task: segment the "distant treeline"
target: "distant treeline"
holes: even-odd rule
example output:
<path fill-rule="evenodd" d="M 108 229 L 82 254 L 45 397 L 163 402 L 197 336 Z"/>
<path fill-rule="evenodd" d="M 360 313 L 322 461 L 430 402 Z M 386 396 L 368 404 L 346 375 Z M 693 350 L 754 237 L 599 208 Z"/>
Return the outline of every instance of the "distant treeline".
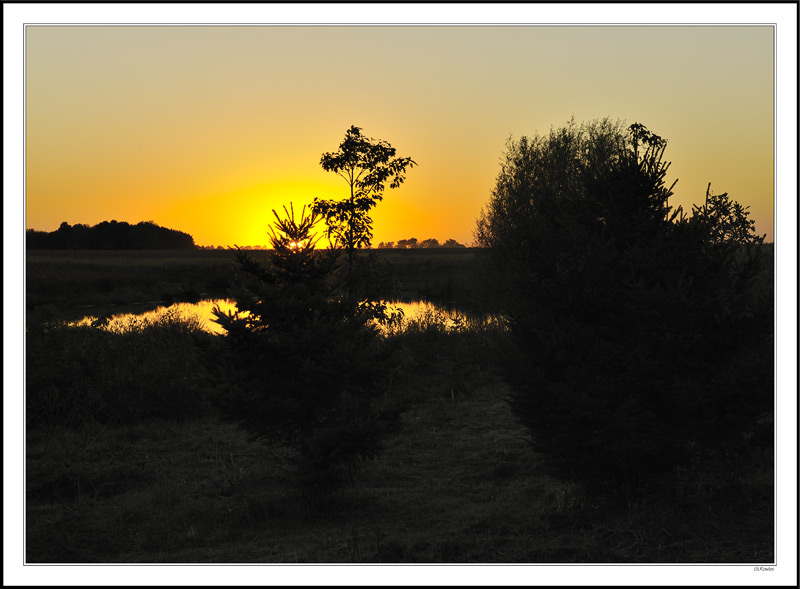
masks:
<path fill-rule="evenodd" d="M 378 249 L 403 249 L 426 248 L 465 248 L 466 246 L 459 243 L 453 239 L 449 239 L 440 244 L 437 239 L 427 239 L 419 242 L 416 238 L 411 238 L 400 240 L 395 244 L 395 242 L 380 242 L 377 246 Z"/>
<path fill-rule="evenodd" d="M 26 233 L 26 245 L 28 249 L 116 250 L 157 249 L 195 249 L 193 237 L 186 233 L 162 227 L 150 221 L 132 225 L 126 222 L 113 221 L 105 221 L 91 227 L 84 224 L 76 224 L 71 226 L 64 221 L 56 231 L 47 232 L 28 229 Z"/>
<path fill-rule="evenodd" d="M 388 242 L 381 242 L 374 246 L 378 249 L 414 249 L 437 248 L 462 248 L 466 249 L 466 246 L 452 239 L 448 239 L 444 243 L 440 243 L 437 239 L 428 239 L 420 241 L 415 238 L 398 240 L 396 243 L 392 241 Z M 256 246 L 239 246 L 241 250 L 269 250 L 270 246 L 254 245 Z M 207 250 L 223 250 L 228 248 L 221 246 L 197 246 L 198 249 Z"/>

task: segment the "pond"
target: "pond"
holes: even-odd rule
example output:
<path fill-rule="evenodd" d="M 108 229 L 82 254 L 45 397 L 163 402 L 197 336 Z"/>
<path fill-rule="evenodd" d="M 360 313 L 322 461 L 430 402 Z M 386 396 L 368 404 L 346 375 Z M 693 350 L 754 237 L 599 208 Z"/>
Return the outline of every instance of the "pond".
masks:
<path fill-rule="evenodd" d="M 226 299 L 210 299 L 192 303 L 175 303 L 168 307 L 160 306 L 152 310 L 136 313 L 106 314 L 101 322 L 97 315 L 90 315 L 69 324 L 77 326 L 97 324 L 102 323 L 102 327 L 111 331 L 125 331 L 135 324 L 147 323 L 169 314 L 189 320 L 196 320 L 203 330 L 216 334 L 226 333 L 214 320 L 212 310 L 216 305 L 224 312 L 236 312 L 236 306 L 233 301 Z M 391 302 L 389 306 L 401 309 L 403 314 L 400 330 L 413 325 L 423 329 L 432 326 L 437 326 L 446 330 L 455 330 L 480 326 L 497 325 L 500 321 L 496 316 L 480 317 L 426 301 Z M 392 328 L 380 327 L 386 333 L 391 332 Z"/>

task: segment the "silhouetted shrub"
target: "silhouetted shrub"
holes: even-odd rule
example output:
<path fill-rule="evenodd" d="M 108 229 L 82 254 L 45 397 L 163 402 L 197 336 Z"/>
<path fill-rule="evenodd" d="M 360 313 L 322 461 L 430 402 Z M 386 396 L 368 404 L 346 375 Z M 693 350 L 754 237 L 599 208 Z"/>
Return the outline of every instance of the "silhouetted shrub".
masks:
<path fill-rule="evenodd" d="M 377 404 L 386 368 L 386 351 L 378 339 L 370 307 L 353 295 L 340 276 L 339 250 L 316 251 L 313 230 L 318 218 L 315 214 L 306 217 L 305 210 L 296 222 L 293 209 L 283 220 L 278 216 L 267 263 L 262 263 L 241 250 L 236 253 L 242 280 L 234 295 L 238 312 L 225 314 L 215 310 L 219 324 L 226 329 L 226 352 L 217 359 L 229 386 L 224 399 L 224 413 L 258 438 L 298 450 L 298 478 L 307 493 L 327 492 L 343 481 L 344 468 L 378 452 L 381 427 Z"/>
<path fill-rule="evenodd" d="M 744 448 L 760 414 L 771 409 L 773 384 L 771 277 L 761 275 L 760 243 L 745 209 L 725 196 L 707 193 L 705 203 L 687 215 L 669 206 L 670 189 L 663 184 L 668 165 L 662 160 L 666 141 L 635 124 L 625 132 L 620 124 L 604 120 L 578 126 L 573 122 L 547 135 L 511 142 L 487 211 L 480 217 L 476 234 L 505 288 L 499 290 L 518 349 L 507 365 L 514 388 L 511 405 L 551 464 L 559 474 L 573 476 L 587 484 L 638 487 L 654 477 L 706 454 L 722 458 Z"/>

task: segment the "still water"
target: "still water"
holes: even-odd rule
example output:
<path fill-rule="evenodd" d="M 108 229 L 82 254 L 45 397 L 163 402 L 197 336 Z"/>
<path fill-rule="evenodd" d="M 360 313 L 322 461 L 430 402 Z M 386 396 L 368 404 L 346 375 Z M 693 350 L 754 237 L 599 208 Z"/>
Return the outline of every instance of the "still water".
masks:
<path fill-rule="evenodd" d="M 115 332 L 126 331 L 136 324 L 144 324 L 164 317 L 168 314 L 185 319 L 197 321 L 202 329 L 215 334 L 224 334 L 225 332 L 214 320 L 212 310 L 216 305 L 224 312 L 236 313 L 236 306 L 233 301 L 226 299 L 213 299 L 192 303 L 176 303 L 168 307 L 161 306 L 147 312 L 106 315 L 106 320 L 102 322 L 102 327 Z M 400 328 L 416 325 L 423 328 L 432 325 L 437 325 L 447 330 L 454 330 L 477 325 L 497 324 L 498 319 L 494 317 L 480 318 L 428 302 L 419 300 L 410 302 L 393 302 L 389 306 L 403 310 L 403 319 Z M 98 315 L 89 315 L 71 325 L 87 325 L 98 324 Z M 388 328 L 381 327 L 385 331 L 390 331 Z"/>

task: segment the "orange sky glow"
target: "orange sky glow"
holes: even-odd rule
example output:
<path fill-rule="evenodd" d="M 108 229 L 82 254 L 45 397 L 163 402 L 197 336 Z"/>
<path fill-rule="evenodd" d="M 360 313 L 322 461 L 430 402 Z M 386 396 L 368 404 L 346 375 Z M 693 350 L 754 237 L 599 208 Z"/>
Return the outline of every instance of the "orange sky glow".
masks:
<path fill-rule="evenodd" d="M 668 183 L 678 177 L 673 204 L 701 203 L 707 184 L 750 207 L 758 232 L 773 236 L 774 30 L 772 26 L 27 26 L 26 31 L 26 228 L 53 231 L 61 222 L 93 224 L 106 220 L 155 223 L 192 234 L 197 245 L 265 245 L 274 207 L 309 204 L 313 198 L 344 198 L 348 189 L 341 178 L 319 167 L 321 153 L 336 150 L 350 124 L 360 126 L 366 136 L 384 140 L 418 163 L 400 188 L 388 191 L 374 213 L 374 243 L 417 237 L 472 243 L 475 220 L 491 194 L 507 138 L 547 132 L 574 117 L 578 122 L 606 117 L 643 124 L 669 141 L 666 156 L 672 162 Z"/>

